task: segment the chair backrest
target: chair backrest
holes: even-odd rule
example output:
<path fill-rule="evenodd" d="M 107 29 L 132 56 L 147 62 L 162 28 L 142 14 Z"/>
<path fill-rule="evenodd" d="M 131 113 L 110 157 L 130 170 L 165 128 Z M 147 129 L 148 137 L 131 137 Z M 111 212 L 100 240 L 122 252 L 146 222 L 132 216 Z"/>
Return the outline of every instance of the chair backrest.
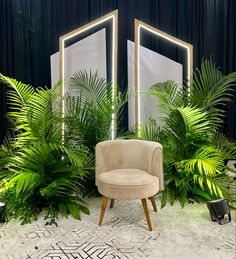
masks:
<path fill-rule="evenodd" d="M 103 172 L 112 170 L 116 169 L 129 168 L 139 169 L 144 170 L 150 173 L 150 174 L 158 176 L 160 178 L 160 189 L 164 189 L 163 182 L 163 162 L 162 145 L 156 142 L 139 140 L 110 140 L 101 142 L 96 145 L 96 174 Z"/>

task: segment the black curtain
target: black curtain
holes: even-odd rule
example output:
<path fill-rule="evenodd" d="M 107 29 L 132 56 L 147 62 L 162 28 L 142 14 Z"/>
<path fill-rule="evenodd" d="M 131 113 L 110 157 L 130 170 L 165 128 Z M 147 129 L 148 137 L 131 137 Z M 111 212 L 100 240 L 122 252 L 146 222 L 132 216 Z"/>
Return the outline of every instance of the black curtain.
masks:
<path fill-rule="evenodd" d="M 203 58 L 211 58 L 226 74 L 236 70 L 236 0 L 230 0 L 33 0 L 0 0 L 0 73 L 36 86 L 50 85 L 50 56 L 59 50 L 59 37 L 64 34 L 115 9 L 119 9 L 119 48 L 118 83 L 123 90 L 127 87 L 127 39 L 134 40 L 134 18 L 137 18 L 170 34 L 192 44 L 194 48 L 194 67 L 199 67 Z M 234 93 L 233 102 L 228 106 L 223 130 L 229 138 L 236 140 L 236 93 Z M 7 109 L 5 88 L 0 87 L 0 141 L 2 141 L 7 128 L 5 116 Z"/>

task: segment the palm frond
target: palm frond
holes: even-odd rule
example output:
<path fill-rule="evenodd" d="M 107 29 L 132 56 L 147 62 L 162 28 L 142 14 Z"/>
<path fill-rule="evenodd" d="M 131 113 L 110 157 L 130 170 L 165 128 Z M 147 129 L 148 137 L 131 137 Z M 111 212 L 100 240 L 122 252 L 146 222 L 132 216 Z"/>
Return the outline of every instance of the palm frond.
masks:
<path fill-rule="evenodd" d="M 96 144 L 101 141 L 111 138 L 112 127 L 112 120 L 119 124 L 121 115 L 122 108 L 129 98 L 126 92 L 122 94 L 118 91 L 117 87 L 108 82 L 104 79 L 98 77 L 97 74 L 88 73 L 85 71 L 79 71 L 73 75 L 70 83 L 70 87 L 72 94 L 72 97 L 70 93 L 65 99 L 66 108 L 65 119 L 65 123 L 67 127 L 67 135 L 68 139 L 74 146 L 76 141 L 77 142 L 88 147 L 93 152 Z"/>
<path fill-rule="evenodd" d="M 140 138 L 144 140 L 155 141 L 159 142 L 160 140 L 160 127 L 158 127 L 153 119 L 152 120 L 151 118 L 149 123 L 144 123 L 140 126 L 140 130 L 139 132 Z"/>
<path fill-rule="evenodd" d="M 220 150 L 214 147 L 208 146 L 204 147 L 204 146 L 199 149 L 193 155 L 190 159 L 181 161 L 180 164 L 182 164 L 187 171 L 192 173 L 195 174 L 207 176 L 216 176 L 217 174 L 221 174 L 225 171 L 224 162 L 222 154 Z"/>
<path fill-rule="evenodd" d="M 222 132 L 218 132 L 216 131 L 212 136 L 211 143 L 215 146 L 221 151 L 221 155 L 222 154 L 224 159 L 236 159 L 236 145 L 235 143 L 230 141 Z"/>
<path fill-rule="evenodd" d="M 236 72 L 230 74 L 226 76 L 223 75 L 211 60 L 205 60 L 202 64 L 200 69 L 194 74 L 192 81 L 192 86 L 191 90 L 190 101 L 191 105 L 204 109 L 206 111 L 212 112 L 216 115 L 222 115 L 222 110 L 221 106 L 226 106 L 231 99 L 232 95 L 231 91 L 231 87 L 236 85 Z"/>
<path fill-rule="evenodd" d="M 52 197 L 66 197 L 69 193 L 72 194 L 73 194 L 79 191 L 79 187 L 80 185 L 77 183 L 76 185 L 66 178 L 64 177 L 60 177 L 62 178 L 58 178 L 47 186 L 43 188 L 40 189 L 40 192 L 42 196 L 45 196 L 49 198 Z M 80 186 L 82 187 L 82 185 Z"/>
<path fill-rule="evenodd" d="M 35 91 L 33 87 L 16 80 L 0 74 L 0 80 L 11 88 L 8 92 L 9 105 L 10 105 L 13 110 L 15 109 L 19 110 L 20 109 L 27 104 L 28 100 L 30 99 L 34 92 Z"/>
<path fill-rule="evenodd" d="M 200 187 L 203 191 L 207 191 L 214 200 L 214 198 L 219 198 L 223 197 L 222 187 L 213 180 L 215 178 L 208 176 L 204 176 L 195 174 L 193 177 L 194 183 Z"/>
<path fill-rule="evenodd" d="M 39 88 L 29 101 L 29 107 L 27 117 L 29 125 L 32 131 L 32 134 L 37 137 L 44 141 L 46 141 L 50 133 L 52 125 L 53 119 L 52 104 L 53 90 L 49 89 L 43 89 Z"/>
<path fill-rule="evenodd" d="M 40 175 L 34 172 L 26 171 L 28 172 L 21 172 L 10 180 L 5 186 L 3 190 L 4 191 L 5 191 L 9 188 L 12 188 L 12 185 L 16 184 L 16 197 L 17 199 L 19 195 L 25 194 L 26 196 L 31 195 L 31 191 L 35 189 L 40 183 Z"/>
<path fill-rule="evenodd" d="M 184 86 L 179 87 L 178 84 L 173 81 L 169 80 L 165 82 L 158 83 L 149 88 L 149 93 L 158 98 L 160 102 L 160 104 L 158 108 L 165 112 L 170 109 L 174 107 L 179 107 L 183 106 L 187 104 L 187 88 L 186 90 Z"/>
<path fill-rule="evenodd" d="M 207 113 L 203 112 L 202 111 L 201 109 L 189 107 L 185 107 L 173 108 L 169 116 L 165 119 L 167 132 L 173 137 L 179 141 L 183 143 L 189 143 L 190 141 L 188 140 L 193 139 L 198 140 L 202 138 L 206 139 L 210 137 L 212 129 L 212 125 L 208 120 Z"/>
<path fill-rule="evenodd" d="M 89 74 L 85 71 L 78 71 L 72 76 L 71 81 L 70 87 L 74 94 L 72 95 L 79 95 L 82 88 L 83 94 L 83 95 L 87 97 L 87 99 L 91 100 L 98 105 L 99 105 L 100 101 L 108 100 L 108 99 L 112 100 L 112 84 L 108 82 L 104 79 L 97 76 L 97 74 L 93 74 L 91 70 Z"/>

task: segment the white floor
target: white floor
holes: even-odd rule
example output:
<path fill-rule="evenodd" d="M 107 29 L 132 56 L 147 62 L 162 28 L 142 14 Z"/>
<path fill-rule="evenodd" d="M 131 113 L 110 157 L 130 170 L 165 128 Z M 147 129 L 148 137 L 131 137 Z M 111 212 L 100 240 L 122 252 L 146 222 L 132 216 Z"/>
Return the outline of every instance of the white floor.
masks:
<path fill-rule="evenodd" d="M 107 209 L 104 220 L 104 224 L 100 227 L 97 225 L 100 209 L 101 198 L 94 198 L 87 200 L 91 211 L 91 216 L 82 215 L 82 221 L 77 221 L 70 217 L 67 219 L 59 217 L 58 226 L 45 226 L 42 217 L 36 222 L 27 225 L 21 226 L 17 220 L 8 223 L 0 226 L 0 259 L 15 258 L 15 259 L 38 258 L 104 258 L 108 259 L 113 258 L 127 258 L 134 259 L 138 258 L 169 259 L 175 258 L 202 259 L 236 259 L 236 225 L 234 221 L 223 225 L 211 221 L 208 210 L 205 204 L 187 204 L 183 210 L 177 201 L 172 208 L 169 204 L 163 209 L 159 209 L 158 213 L 153 212 L 150 203 L 149 207 L 154 230 L 151 232 L 147 230 L 147 226 L 144 217 L 141 202 L 137 201 L 116 201 L 113 209 Z M 160 206 L 160 200 L 156 201 Z"/>

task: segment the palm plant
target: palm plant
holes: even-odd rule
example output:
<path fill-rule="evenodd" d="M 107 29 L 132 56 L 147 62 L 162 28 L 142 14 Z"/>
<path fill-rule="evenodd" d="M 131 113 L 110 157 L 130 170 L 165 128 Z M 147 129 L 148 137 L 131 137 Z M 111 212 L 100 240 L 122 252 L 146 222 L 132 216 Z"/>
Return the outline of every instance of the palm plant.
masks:
<path fill-rule="evenodd" d="M 118 91 L 116 86 L 113 86 L 111 82 L 99 77 L 95 74 L 89 73 L 85 71 L 77 71 L 72 77 L 69 83 L 70 90 L 73 92 L 73 96 L 68 94 L 65 98 L 65 105 L 66 109 L 65 114 L 65 123 L 67 126 L 67 135 L 73 139 L 77 138 L 80 142 L 86 146 L 92 151 L 97 143 L 104 140 L 111 139 L 112 135 L 112 121 L 114 117 L 119 125 L 119 121 L 123 105 L 127 102 L 127 98 L 126 94 L 122 94 Z"/>
<path fill-rule="evenodd" d="M 6 214 L 7 218 L 18 217 L 25 223 L 37 218 L 37 214 L 44 208 L 47 212 L 46 219 L 50 219 L 49 223 L 56 223 L 56 218 L 59 212 L 64 216 L 70 214 L 77 219 L 80 219 L 80 212 L 89 213 L 88 209 L 78 195 L 82 190 L 86 176 L 93 167 L 93 159 L 86 147 L 81 146 L 78 150 L 68 144 L 66 140 L 63 145 L 61 133 L 61 121 L 53 111 L 52 106 L 52 102 L 56 96 L 55 89 L 50 89 L 34 88 L 0 74 L 0 80 L 9 86 L 8 97 L 10 108 L 8 116 L 11 126 L 12 135 L 7 140 L 7 146 L 2 146 L 1 150 L 0 165 L 0 186 L 2 199 L 6 201 Z M 5 154 L 11 154 L 8 158 Z"/>
<path fill-rule="evenodd" d="M 160 100 L 160 104 L 158 108 L 164 115 L 162 119 L 165 123 L 165 125 L 156 136 L 156 141 L 162 142 L 164 149 L 164 161 L 165 181 L 166 187 L 162 197 L 162 207 L 165 205 L 169 194 L 171 206 L 177 198 L 183 207 L 188 198 L 202 198 L 208 200 L 224 196 L 231 202 L 234 190 L 228 188 L 231 179 L 225 172 L 230 169 L 224 165 L 224 160 L 236 157 L 236 148 L 235 144 L 230 142 L 223 134 L 219 132 L 224 113 L 221 108 L 230 101 L 231 93 L 231 87 L 236 84 L 236 72 L 225 76 L 216 68 L 212 61 L 205 60 L 202 64 L 200 69 L 193 76 L 190 88 L 191 92 L 188 94 L 187 88 L 183 86 L 179 91 L 174 81 L 170 81 L 156 84 L 150 88 L 150 93 L 155 96 Z M 145 123 L 140 129 L 141 138 L 146 139 L 150 139 L 150 132 L 153 132 L 153 125 Z"/>

